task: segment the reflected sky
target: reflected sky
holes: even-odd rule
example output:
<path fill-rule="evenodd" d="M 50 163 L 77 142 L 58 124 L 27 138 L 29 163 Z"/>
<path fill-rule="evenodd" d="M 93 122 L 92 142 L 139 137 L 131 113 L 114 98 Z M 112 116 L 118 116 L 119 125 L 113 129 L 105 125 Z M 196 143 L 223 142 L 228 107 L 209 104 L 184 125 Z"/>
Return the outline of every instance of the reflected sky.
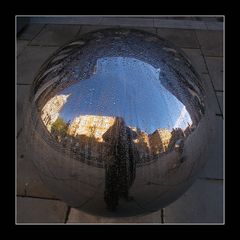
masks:
<path fill-rule="evenodd" d="M 127 125 L 140 128 L 142 130 L 151 133 L 159 128 L 166 128 L 170 130 L 177 127 L 184 129 L 192 122 L 190 116 L 185 107 L 178 99 L 163 86 L 159 80 L 159 74 L 162 69 L 156 69 L 149 64 L 134 58 L 124 57 L 109 57 L 98 59 L 97 64 L 94 69 L 93 75 L 88 80 L 81 80 L 77 83 L 63 90 L 60 94 L 71 94 L 60 112 L 60 116 L 67 122 L 72 120 L 80 115 L 116 116 L 123 117 Z"/>

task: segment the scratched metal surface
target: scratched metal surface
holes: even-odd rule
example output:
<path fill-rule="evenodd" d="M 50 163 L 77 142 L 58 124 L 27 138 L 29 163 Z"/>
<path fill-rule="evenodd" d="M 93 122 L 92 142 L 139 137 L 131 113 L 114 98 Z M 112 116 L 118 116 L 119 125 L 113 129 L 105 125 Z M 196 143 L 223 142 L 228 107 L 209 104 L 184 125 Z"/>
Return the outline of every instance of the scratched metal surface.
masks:
<path fill-rule="evenodd" d="M 124 29 L 108 29 L 87 34 L 70 42 L 59 49 L 43 64 L 35 78 L 28 101 L 29 107 L 29 113 L 26 117 L 27 134 L 29 145 L 36 156 L 33 160 L 43 181 L 53 192 L 70 205 L 95 215 L 110 216 L 130 216 L 148 213 L 166 206 L 183 194 L 192 183 L 203 166 L 207 159 L 202 159 L 201 155 L 207 145 L 213 130 L 211 125 L 212 113 L 209 106 L 204 84 L 183 52 L 172 44 L 157 36 L 143 31 Z"/>

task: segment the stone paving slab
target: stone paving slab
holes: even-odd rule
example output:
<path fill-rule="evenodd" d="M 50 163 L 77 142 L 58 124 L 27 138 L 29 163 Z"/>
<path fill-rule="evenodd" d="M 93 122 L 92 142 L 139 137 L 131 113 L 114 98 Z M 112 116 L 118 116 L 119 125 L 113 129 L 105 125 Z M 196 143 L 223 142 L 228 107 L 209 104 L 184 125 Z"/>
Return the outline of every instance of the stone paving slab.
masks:
<path fill-rule="evenodd" d="M 219 105 L 220 103 L 221 112 L 223 113 L 224 112 L 223 109 L 223 102 L 224 92 L 216 92 L 216 94 L 218 99 Z"/>
<path fill-rule="evenodd" d="M 161 19 L 165 19 L 174 20 L 172 19 L 177 20 L 197 20 L 193 18 L 195 17 L 188 16 L 184 17 L 177 16 L 175 17 L 158 17 Z"/>
<path fill-rule="evenodd" d="M 199 21 L 199 20 L 207 22 L 219 22 L 216 16 L 213 16 L 209 17 L 194 17 L 194 19 Z"/>
<path fill-rule="evenodd" d="M 202 50 L 205 56 L 216 56 L 218 57 L 223 56 L 223 31 L 206 31 L 196 30 L 196 34 L 198 38 Z"/>
<path fill-rule="evenodd" d="M 103 29 L 118 28 L 120 27 L 118 26 L 110 26 L 94 25 L 85 25 L 81 26 L 81 28 L 78 34 L 77 33 L 77 37 L 81 36 L 82 35 L 90 32 L 99 30 Z"/>
<path fill-rule="evenodd" d="M 201 180 L 197 180 L 183 196 L 174 202 L 164 209 L 164 223 L 203 223 L 205 224 L 210 223 L 218 223 L 222 224 L 224 220 L 223 217 L 223 182 L 219 180 Z"/>
<path fill-rule="evenodd" d="M 128 17 L 122 18 L 118 18 L 114 17 L 108 18 L 104 17 L 100 24 L 103 25 L 110 25 L 127 26 L 145 27 L 154 27 L 154 25 L 153 18 L 126 18 Z"/>
<path fill-rule="evenodd" d="M 206 61 L 210 76 L 211 76 L 213 82 L 214 88 L 215 90 L 219 90 L 221 91 L 225 90 L 223 88 L 223 58 L 221 57 L 205 57 Z"/>
<path fill-rule="evenodd" d="M 137 26 L 169 28 L 190 29 L 218 30 L 222 30 L 222 26 L 223 24 L 213 17 L 201 17 L 203 18 L 195 17 L 168 17 L 158 16 L 150 15 L 152 16 L 130 15 L 105 15 L 93 16 L 74 16 L 70 17 L 66 16 L 50 17 L 30 17 L 30 24 L 56 24 L 75 25 L 79 24 L 84 25 L 105 25 L 105 24 L 109 25 L 130 26 Z"/>
<path fill-rule="evenodd" d="M 80 29 L 80 26 L 78 25 L 74 25 L 52 24 L 48 24 L 50 25 L 46 25 L 42 31 L 31 41 L 30 45 L 37 45 L 56 46 L 60 46 L 64 44 L 72 39 L 76 37 L 77 34 Z"/>
<path fill-rule="evenodd" d="M 31 46 L 27 46 L 19 57 L 17 61 L 17 83 L 24 84 L 30 84 L 32 83 L 37 72 L 46 59 L 56 50 L 59 48 L 57 47 L 47 47 Z"/>
<path fill-rule="evenodd" d="M 124 217 L 116 218 L 106 218 L 98 216 L 94 216 L 74 208 L 71 208 L 67 223 L 115 223 L 132 223 L 130 224 L 139 223 L 160 223 L 161 225 L 161 210 L 147 215 L 137 216 L 132 217 L 128 217 L 122 218 Z"/>
<path fill-rule="evenodd" d="M 182 48 L 182 49 L 185 53 L 191 62 L 196 71 L 200 74 L 204 74 L 208 73 L 204 59 L 201 53 L 200 49 L 194 49 Z"/>
<path fill-rule="evenodd" d="M 223 31 L 223 23 L 221 22 L 205 22 L 206 25 L 208 30 L 218 30 Z"/>
<path fill-rule="evenodd" d="M 140 30 L 156 34 L 156 28 L 144 27 L 123 27 L 111 25 L 107 26 L 97 25 L 93 25 L 89 26 L 83 25 L 85 26 L 81 26 L 81 29 L 77 35 L 77 37 L 78 37 L 86 33 L 103 29 L 120 28 L 122 28 L 129 29 L 127 28 Z"/>
<path fill-rule="evenodd" d="M 199 177 L 204 178 L 219 179 L 223 179 L 223 168 L 224 164 L 223 159 L 223 126 L 224 122 L 221 116 L 216 116 L 215 121 L 211 124 L 213 125 L 215 129 L 215 133 L 213 139 L 213 141 L 209 142 L 206 152 L 203 152 L 202 157 L 206 159 L 208 159 L 207 160 L 206 164 L 201 173 Z"/>
<path fill-rule="evenodd" d="M 23 196 L 29 196 L 46 198 L 50 198 L 57 199 L 57 198 L 53 193 L 49 191 L 45 185 L 44 185 L 39 176 L 37 170 L 32 161 L 32 158 L 34 158 L 34 156 L 30 149 L 25 136 L 25 132 L 23 131 L 22 131 L 17 140 L 17 190 L 17 194 Z"/>
<path fill-rule="evenodd" d="M 24 106 L 25 100 L 29 92 L 30 88 L 30 86 L 28 85 L 19 85 L 16 87 L 17 95 L 17 134 L 23 126 L 23 120 L 24 112 L 23 114 L 24 108 Z"/>
<path fill-rule="evenodd" d="M 190 20 L 184 20 L 178 21 L 180 20 L 175 20 L 167 19 L 169 20 L 159 18 L 155 18 L 154 21 L 154 27 L 161 28 L 169 28 L 194 29 L 208 29 L 203 21 L 193 21 L 189 19 Z"/>
<path fill-rule="evenodd" d="M 66 217 L 67 209 L 67 205 L 62 202 L 54 200 L 50 200 L 33 198 L 17 197 L 17 223 L 43 223 L 41 224 L 48 223 L 64 223 Z"/>
<path fill-rule="evenodd" d="M 25 48 L 29 42 L 28 40 L 17 40 L 17 56 L 19 56 Z"/>
<path fill-rule="evenodd" d="M 43 28 L 44 26 L 44 24 L 28 24 L 26 27 L 18 37 L 18 39 L 31 41 L 35 36 L 37 36 Z"/>
<path fill-rule="evenodd" d="M 30 19 L 30 22 L 32 23 L 36 23 L 53 24 L 67 24 L 65 25 L 74 24 L 84 24 L 95 25 L 100 24 L 103 18 L 102 16 L 77 16 L 73 17 L 52 17 L 48 18 L 44 17 L 35 17 Z"/>
<path fill-rule="evenodd" d="M 183 48 L 199 48 L 198 40 L 197 39 L 194 30 L 175 29 L 168 29 L 158 28 L 157 30 L 157 34 L 161 37 L 166 39 L 172 42 L 177 46 Z"/>
<path fill-rule="evenodd" d="M 209 103 L 211 110 L 212 111 L 216 114 L 222 114 L 220 107 L 218 103 L 217 97 L 211 82 L 211 79 L 209 75 L 207 74 L 202 74 L 200 75 L 205 87 L 207 93 L 206 93 L 209 99 Z"/>
<path fill-rule="evenodd" d="M 157 29 L 152 27 L 125 27 L 123 28 L 129 29 L 133 29 L 140 30 L 151 33 L 156 34 L 157 34 Z"/>

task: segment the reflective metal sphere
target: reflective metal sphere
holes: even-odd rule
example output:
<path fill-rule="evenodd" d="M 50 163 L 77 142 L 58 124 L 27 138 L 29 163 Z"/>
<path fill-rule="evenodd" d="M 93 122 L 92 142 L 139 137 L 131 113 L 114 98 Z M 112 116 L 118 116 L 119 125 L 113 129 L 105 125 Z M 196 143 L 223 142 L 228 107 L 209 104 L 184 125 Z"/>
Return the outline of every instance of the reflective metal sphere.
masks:
<path fill-rule="evenodd" d="M 99 31 L 87 34 L 80 39 L 72 41 L 58 50 L 44 63 L 35 79 L 29 99 L 30 108 L 27 127 L 30 132 L 31 149 L 35 154 L 34 163 L 38 169 L 42 179 L 53 192 L 72 207 L 78 208 L 91 214 L 105 216 L 130 216 L 152 212 L 164 207 L 179 197 L 193 182 L 206 159 L 201 158 L 202 153 L 205 149 L 210 132 L 209 114 L 204 87 L 198 75 L 185 55 L 171 44 L 155 35 L 137 30 L 112 29 Z"/>

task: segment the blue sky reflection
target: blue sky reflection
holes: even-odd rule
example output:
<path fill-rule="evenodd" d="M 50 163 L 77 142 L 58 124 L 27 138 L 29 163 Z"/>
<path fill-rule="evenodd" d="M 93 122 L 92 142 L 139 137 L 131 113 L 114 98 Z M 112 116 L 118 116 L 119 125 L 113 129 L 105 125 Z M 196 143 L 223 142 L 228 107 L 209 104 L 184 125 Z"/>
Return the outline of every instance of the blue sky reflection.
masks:
<path fill-rule="evenodd" d="M 71 94 L 59 115 L 67 121 L 71 120 L 80 115 L 120 116 L 124 118 L 127 125 L 140 128 L 150 134 L 158 128 L 166 128 L 170 130 L 174 127 L 180 127 L 184 129 L 192 122 L 188 112 L 185 107 L 175 96 L 164 87 L 159 80 L 159 74 L 162 69 L 156 69 L 149 64 L 133 58 L 119 57 L 99 58 L 97 64 L 94 74 L 88 80 L 82 80 L 75 84 L 63 90 L 60 94 Z"/>

